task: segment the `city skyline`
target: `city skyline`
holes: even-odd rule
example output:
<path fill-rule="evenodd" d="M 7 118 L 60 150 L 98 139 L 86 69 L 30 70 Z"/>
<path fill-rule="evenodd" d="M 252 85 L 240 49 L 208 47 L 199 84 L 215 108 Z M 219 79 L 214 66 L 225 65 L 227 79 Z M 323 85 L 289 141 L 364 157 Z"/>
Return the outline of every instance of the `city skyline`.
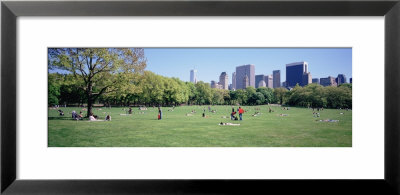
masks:
<path fill-rule="evenodd" d="M 217 81 L 222 72 L 226 72 L 226 74 L 231 75 L 236 71 L 236 67 L 248 64 L 253 64 L 255 67 L 255 75 L 271 75 L 275 70 L 280 70 L 280 82 L 286 81 L 286 64 L 296 62 L 305 61 L 309 63 L 308 72 L 311 72 L 312 78 L 325 78 L 329 76 L 336 77 L 340 74 L 344 74 L 348 79 L 352 77 L 352 48 L 145 48 L 145 54 L 148 60 L 146 69 L 161 75 L 169 77 L 176 77 L 184 81 L 190 81 L 189 74 L 190 70 L 197 69 L 197 81 L 201 81 L 209 83 L 213 80 Z M 228 84 L 232 84 L 232 79 L 230 76 Z M 258 62 L 260 63 L 249 63 L 251 62 Z"/>

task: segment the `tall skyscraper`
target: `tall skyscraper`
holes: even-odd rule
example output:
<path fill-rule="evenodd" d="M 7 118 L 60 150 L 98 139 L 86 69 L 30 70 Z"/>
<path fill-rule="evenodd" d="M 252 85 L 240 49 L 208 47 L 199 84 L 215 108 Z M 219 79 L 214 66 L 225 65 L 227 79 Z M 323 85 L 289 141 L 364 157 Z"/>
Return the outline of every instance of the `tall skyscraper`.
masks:
<path fill-rule="evenodd" d="M 243 89 L 247 89 L 245 88 L 249 87 L 249 79 L 247 75 L 245 75 L 245 77 L 243 79 L 242 83 Z"/>
<path fill-rule="evenodd" d="M 319 84 L 319 78 L 313 78 L 312 81 L 312 83 Z"/>
<path fill-rule="evenodd" d="M 272 75 L 268 75 L 264 77 L 264 81 L 266 82 L 266 87 L 271 88 L 273 88 L 273 76 Z"/>
<path fill-rule="evenodd" d="M 345 75 L 343 74 L 338 74 L 337 78 L 335 80 L 337 84 L 338 85 L 342 84 L 347 83 L 347 80 Z"/>
<path fill-rule="evenodd" d="M 259 86 L 260 81 L 264 80 L 265 75 L 263 74 L 259 75 L 255 75 L 255 82 L 256 88 L 260 87 L 262 86 Z"/>
<path fill-rule="evenodd" d="M 190 82 L 195 83 L 197 83 L 197 70 L 196 69 L 192 69 L 191 71 L 190 69 Z"/>
<path fill-rule="evenodd" d="M 256 87 L 255 86 L 255 66 L 251 64 L 246 65 L 238 66 L 236 68 L 236 89 L 244 89 L 248 86 Z M 246 76 L 247 76 L 248 80 L 247 82 L 248 82 L 246 86 L 243 81 L 244 81 Z"/>
<path fill-rule="evenodd" d="M 274 70 L 273 73 L 273 88 L 277 88 L 281 87 L 280 71 L 281 70 Z"/>
<path fill-rule="evenodd" d="M 228 83 L 229 85 L 228 81 L 229 82 L 227 73 L 226 72 L 222 72 L 219 78 L 219 83 L 222 87 L 222 89 L 224 89 L 228 90 Z"/>
<path fill-rule="evenodd" d="M 310 72 L 306 72 L 302 74 L 304 75 L 303 76 L 301 86 L 305 86 L 311 83 L 312 83 L 312 78 Z"/>
<path fill-rule="evenodd" d="M 324 78 L 320 78 L 320 84 L 324 86 L 337 86 L 337 84 L 334 77 L 328 76 L 330 77 Z"/>
<path fill-rule="evenodd" d="M 231 90 L 235 90 L 236 88 L 236 72 L 233 72 L 232 75 L 232 85 Z"/>
<path fill-rule="evenodd" d="M 303 73 L 307 73 L 308 71 L 308 63 L 306 62 L 293 62 L 295 63 L 286 64 L 286 86 L 288 87 L 292 87 L 296 86 L 296 84 L 302 85 L 303 77 Z"/>

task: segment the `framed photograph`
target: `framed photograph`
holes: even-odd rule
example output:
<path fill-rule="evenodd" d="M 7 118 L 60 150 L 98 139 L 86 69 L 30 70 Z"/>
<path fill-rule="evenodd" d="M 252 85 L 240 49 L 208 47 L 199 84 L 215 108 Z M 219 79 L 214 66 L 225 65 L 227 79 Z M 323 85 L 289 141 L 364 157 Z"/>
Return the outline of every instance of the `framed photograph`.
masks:
<path fill-rule="evenodd" d="M 178 48 L 48 48 L 48 147 L 352 147 L 352 48 Z M 251 61 L 255 64 L 232 66 L 237 63 Z M 286 62 L 300 58 L 308 61 Z M 192 63 L 196 64 L 198 68 L 188 65 Z"/>
<path fill-rule="evenodd" d="M 80 194 L 101 193 L 110 194 L 177 193 L 220 194 L 265 192 L 326 194 L 349 193 L 371 193 L 396 194 L 400 193 L 398 151 L 398 85 L 400 5 L 398 1 L 224 1 L 5 1 L 1 5 L 2 40 L 1 49 L 2 100 L 1 157 L 1 192 L 7 194 L 35 193 L 44 194 Z"/>

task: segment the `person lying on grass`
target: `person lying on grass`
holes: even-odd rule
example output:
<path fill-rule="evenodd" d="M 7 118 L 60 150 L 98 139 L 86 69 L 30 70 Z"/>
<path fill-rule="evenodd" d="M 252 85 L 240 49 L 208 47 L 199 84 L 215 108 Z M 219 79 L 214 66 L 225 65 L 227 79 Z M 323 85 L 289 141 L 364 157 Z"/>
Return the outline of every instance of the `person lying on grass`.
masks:
<path fill-rule="evenodd" d="M 226 125 L 235 126 L 239 126 L 240 124 L 229 123 L 225 123 L 221 122 L 221 123 L 218 124 L 221 125 Z"/>
<path fill-rule="evenodd" d="M 326 122 L 339 122 L 339 120 L 326 119 L 324 120 L 317 120 L 315 121 Z"/>

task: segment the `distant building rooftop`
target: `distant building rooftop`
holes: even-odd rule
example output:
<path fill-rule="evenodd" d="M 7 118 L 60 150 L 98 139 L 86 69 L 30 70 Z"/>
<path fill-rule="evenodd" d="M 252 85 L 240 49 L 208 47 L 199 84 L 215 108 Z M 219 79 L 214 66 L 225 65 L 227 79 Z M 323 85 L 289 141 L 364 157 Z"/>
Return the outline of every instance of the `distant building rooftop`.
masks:
<path fill-rule="evenodd" d="M 286 64 L 286 67 L 293 66 L 297 65 L 308 64 L 308 62 L 303 61 L 301 62 L 296 62 L 288 64 Z"/>

